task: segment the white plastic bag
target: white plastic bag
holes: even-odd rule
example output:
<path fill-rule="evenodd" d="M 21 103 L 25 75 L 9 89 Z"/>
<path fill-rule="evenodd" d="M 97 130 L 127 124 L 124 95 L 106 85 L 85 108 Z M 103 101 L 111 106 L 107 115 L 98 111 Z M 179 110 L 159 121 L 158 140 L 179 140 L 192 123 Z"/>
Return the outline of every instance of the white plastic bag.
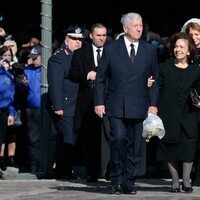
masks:
<path fill-rule="evenodd" d="M 164 137 L 165 133 L 165 131 L 163 123 L 159 116 L 155 115 L 151 113 L 150 114 L 149 112 L 147 117 L 143 122 L 143 130 L 142 135 L 144 139 L 145 137 L 146 142 L 149 142 L 151 137 L 158 136 L 160 140 L 161 139 Z"/>

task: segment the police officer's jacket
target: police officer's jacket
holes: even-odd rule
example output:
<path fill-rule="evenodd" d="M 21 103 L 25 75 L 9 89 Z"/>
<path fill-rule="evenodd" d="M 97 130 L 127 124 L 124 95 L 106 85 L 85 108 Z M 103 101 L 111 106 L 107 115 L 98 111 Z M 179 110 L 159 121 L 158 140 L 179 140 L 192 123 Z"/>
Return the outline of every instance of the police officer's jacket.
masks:
<path fill-rule="evenodd" d="M 74 117 L 75 112 L 76 102 L 78 94 L 78 90 L 79 86 L 78 84 L 73 82 L 68 79 L 68 71 L 71 65 L 72 53 L 69 49 L 65 47 L 66 48 L 60 48 L 50 57 L 48 61 L 47 76 L 49 88 L 48 91 L 52 108 L 52 110 L 64 110 L 64 116 L 67 116 Z"/>

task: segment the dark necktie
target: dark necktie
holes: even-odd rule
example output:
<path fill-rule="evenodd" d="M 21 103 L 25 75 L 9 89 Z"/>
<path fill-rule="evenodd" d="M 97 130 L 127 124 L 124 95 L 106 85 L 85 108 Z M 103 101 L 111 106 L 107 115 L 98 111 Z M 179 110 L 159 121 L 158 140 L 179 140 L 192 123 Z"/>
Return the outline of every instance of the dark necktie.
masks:
<path fill-rule="evenodd" d="M 99 65 L 99 60 L 100 62 L 101 54 L 100 56 L 101 49 L 98 48 L 96 51 L 97 51 L 97 65 Z"/>
<path fill-rule="evenodd" d="M 130 55 L 131 62 L 133 63 L 135 58 L 135 53 L 134 44 L 130 44 L 131 48 Z"/>

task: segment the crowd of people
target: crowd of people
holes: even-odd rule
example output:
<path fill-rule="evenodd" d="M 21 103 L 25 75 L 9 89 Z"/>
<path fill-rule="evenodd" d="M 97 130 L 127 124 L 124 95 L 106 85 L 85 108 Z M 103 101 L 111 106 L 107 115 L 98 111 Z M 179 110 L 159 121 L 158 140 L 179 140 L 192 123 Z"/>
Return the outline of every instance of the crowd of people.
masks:
<path fill-rule="evenodd" d="M 84 166 L 86 170 L 86 182 L 98 182 L 98 179 L 104 177 L 111 181 L 112 186 L 111 194 L 137 194 L 135 183 L 140 173 L 142 157 L 142 139 L 143 122 L 149 113 L 160 116 L 165 129 L 165 136 L 161 139 L 154 137 L 155 148 L 154 155 L 158 162 L 166 163 L 172 181 L 170 191 L 174 193 L 182 191 L 190 194 L 193 190 L 193 186 L 200 186 L 200 104 L 195 104 L 191 101 L 190 90 L 194 87 L 200 95 L 200 19 L 194 18 L 188 20 L 178 32 L 169 37 L 163 37 L 149 30 L 145 32 L 142 16 L 138 13 L 131 12 L 121 16 L 122 33 L 117 34 L 112 37 L 108 35 L 108 28 L 102 23 L 94 23 L 89 31 L 80 25 L 69 25 L 63 32 L 62 42 L 53 49 L 53 53 L 48 60 L 47 69 L 48 90 L 46 108 L 50 117 L 55 136 L 55 152 L 52 163 L 52 170 L 55 170 L 55 178 L 68 180 L 77 179 L 79 175 L 75 172 L 74 167 L 78 165 Z M 6 171 L 7 166 L 16 167 L 22 172 L 29 172 L 35 174 L 40 173 L 41 155 L 41 117 L 42 113 L 41 104 L 41 68 L 42 46 L 39 38 L 32 36 L 28 42 L 19 48 L 12 35 L 6 29 L 2 17 L 0 23 L 0 114 L 0 171 Z M 102 175 L 102 133 L 105 137 L 109 146 L 109 160 Z M 15 153 L 20 151 L 20 157 Z"/>

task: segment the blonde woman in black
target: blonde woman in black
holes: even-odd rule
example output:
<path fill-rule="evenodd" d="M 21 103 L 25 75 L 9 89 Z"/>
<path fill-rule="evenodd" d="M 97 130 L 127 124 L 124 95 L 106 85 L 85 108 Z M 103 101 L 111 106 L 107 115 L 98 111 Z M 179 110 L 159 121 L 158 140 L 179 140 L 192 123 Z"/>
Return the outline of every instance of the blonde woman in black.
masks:
<path fill-rule="evenodd" d="M 196 18 L 191 18 L 193 19 L 188 20 L 183 26 L 181 30 L 182 32 L 186 32 L 188 34 L 192 37 L 197 48 L 197 55 L 195 59 L 194 58 L 194 63 L 198 64 L 200 67 L 200 19 Z M 198 110 L 199 129 L 198 133 L 199 133 L 198 145 L 197 146 L 196 157 L 194 163 L 194 174 L 192 180 L 192 184 L 195 186 L 200 186 L 200 110 Z M 199 108 L 200 108 L 200 105 L 195 105 Z M 199 69 L 200 71 L 200 68 Z"/>

